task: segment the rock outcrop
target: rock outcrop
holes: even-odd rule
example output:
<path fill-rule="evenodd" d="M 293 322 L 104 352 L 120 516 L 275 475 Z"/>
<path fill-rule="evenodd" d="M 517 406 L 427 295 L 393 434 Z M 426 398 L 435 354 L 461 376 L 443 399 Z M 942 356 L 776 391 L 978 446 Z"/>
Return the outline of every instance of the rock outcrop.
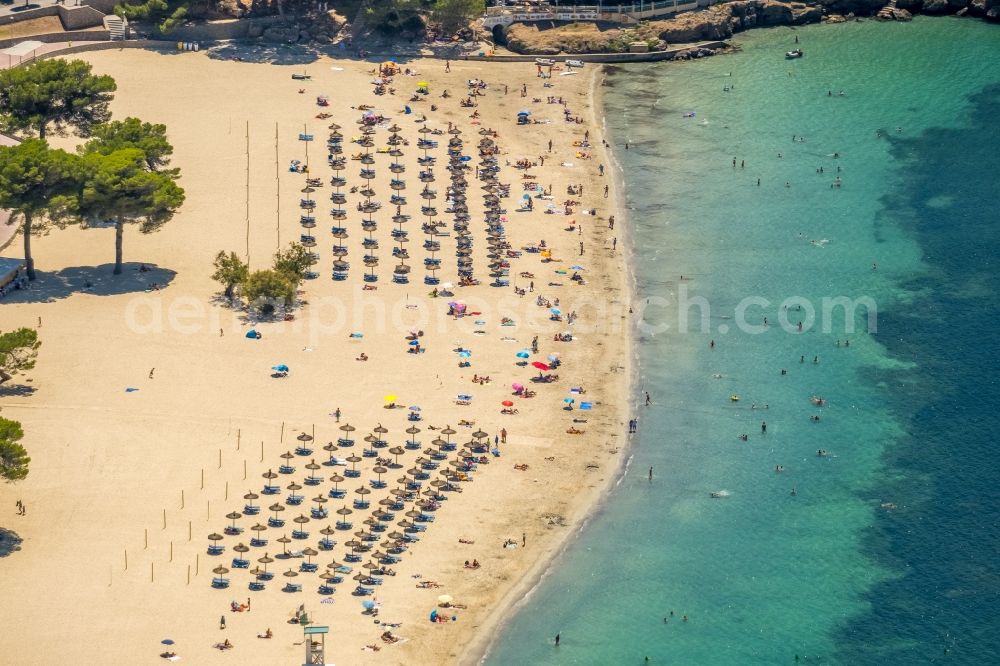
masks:
<path fill-rule="evenodd" d="M 889 0 L 819 0 L 811 4 L 773 0 L 737 0 L 698 11 L 683 13 L 671 19 L 647 21 L 634 27 L 625 27 L 609 24 L 540 22 L 511 25 L 506 31 L 507 47 L 518 53 L 536 55 L 583 53 L 607 53 L 627 51 L 629 42 L 644 41 L 653 49 L 661 49 L 671 44 L 724 40 L 738 32 L 756 27 L 818 23 L 828 17 L 831 22 L 841 22 L 844 16 L 874 16 L 887 6 Z M 990 20 L 1000 20 L 1000 0 L 897 0 L 892 17 L 896 20 L 908 20 L 912 14 L 955 14 L 960 12 Z"/>

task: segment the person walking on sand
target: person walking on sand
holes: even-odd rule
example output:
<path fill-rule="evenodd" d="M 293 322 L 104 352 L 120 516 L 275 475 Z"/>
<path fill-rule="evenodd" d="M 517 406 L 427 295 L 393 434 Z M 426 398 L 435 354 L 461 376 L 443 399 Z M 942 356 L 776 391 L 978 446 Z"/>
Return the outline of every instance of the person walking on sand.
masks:
<path fill-rule="evenodd" d="M 448 73 L 450 73 L 450 61 L 448 61 L 446 60 L 445 72 Z"/>
<path fill-rule="evenodd" d="M 580 242 L 579 252 L 580 256 L 583 256 L 584 252 L 584 246 L 583 242 Z"/>
<path fill-rule="evenodd" d="M 338 406 L 334 413 L 335 419 L 337 423 L 339 423 L 341 416 L 341 410 Z"/>
<path fill-rule="evenodd" d="M 522 547 L 526 547 L 526 533 L 524 532 L 522 532 Z"/>
<path fill-rule="evenodd" d="M 612 249 L 616 251 L 617 239 L 615 236 L 612 240 Z"/>
<path fill-rule="evenodd" d="M 506 445 L 507 439 L 507 432 L 505 428 L 502 428 L 500 432 L 501 443 L 505 443 Z"/>
<path fill-rule="evenodd" d="M 604 198 L 608 198 L 609 194 L 609 187 L 610 186 L 606 185 L 604 187 Z M 602 174 L 603 176 L 603 171 Z"/>
<path fill-rule="evenodd" d="M 155 367 L 151 369 L 149 375 L 149 379 L 153 379 L 154 377 Z"/>

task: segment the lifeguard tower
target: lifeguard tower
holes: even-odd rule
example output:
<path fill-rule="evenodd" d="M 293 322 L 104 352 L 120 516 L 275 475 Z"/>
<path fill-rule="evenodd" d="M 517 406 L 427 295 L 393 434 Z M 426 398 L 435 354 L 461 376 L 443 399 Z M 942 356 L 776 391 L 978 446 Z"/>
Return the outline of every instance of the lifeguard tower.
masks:
<path fill-rule="evenodd" d="M 329 626 L 305 626 L 304 628 L 305 661 L 303 666 L 326 666 L 325 657 L 325 636 L 329 631 Z"/>

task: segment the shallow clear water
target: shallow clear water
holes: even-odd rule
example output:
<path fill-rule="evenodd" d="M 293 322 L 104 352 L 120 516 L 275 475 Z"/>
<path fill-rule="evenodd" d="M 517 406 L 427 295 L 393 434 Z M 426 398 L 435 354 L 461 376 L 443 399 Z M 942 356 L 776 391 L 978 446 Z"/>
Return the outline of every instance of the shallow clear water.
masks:
<path fill-rule="evenodd" d="M 614 67 L 605 90 L 607 122 L 624 172 L 643 324 L 640 336 L 640 389 L 652 393 L 653 407 L 635 406 L 641 423 L 632 468 L 601 511 L 504 629 L 486 664 L 644 664 L 759 664 L 800 663 L 997 663 L 1000 659 L 999 473 L 989 453 L 1000 424 L 995 413 L 998 289 L 994 259 L 1000 214 L 995 213 L 1000 160 L 1000 28 L 959 19 L 920 19 L 904 24 L 868 22 L 740 34 L 741 53 L 691 63 Z M 878 331 L 865 331 L 867 308 L 823 316 L 823 298 L 843 297 L 874 303 Z M 704 331 L 697 307 L 677 304 L 701 297 L 710 309 Z M 784 60 L 797 35 L 805 58 Z"/>

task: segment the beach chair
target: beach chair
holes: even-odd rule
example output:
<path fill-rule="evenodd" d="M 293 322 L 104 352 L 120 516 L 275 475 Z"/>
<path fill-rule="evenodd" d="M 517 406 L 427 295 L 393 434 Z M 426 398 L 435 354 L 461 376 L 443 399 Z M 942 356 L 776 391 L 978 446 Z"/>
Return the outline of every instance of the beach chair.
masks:
<path fill-rule="evenodd" d="M 394 273 L 392 279 L 393 283 L 400 284 L 408 284 L 409 280 L 407 274 L 399 273 Z"/>
<path fill-rule="evenodd" d="M 230 583 L 230 579 L 221 577 L 213 577 L 211 584 L 212 587 L 216 589 L 225 589 L 229 587 Z"/>
<path fill-rule="evenodd" d="M 302 585 L 299 583 L 295 583 L 287 582 L 284 588 L 281 590 L 288 593 L 294 593 L 302 591 Z"/>
<path fill-rule="evenodd" d="M 303 495 L 298 495 L 293 493 L 286 497 L 286 504 L 294 506 L 301 505 L 305 498 Z"/>
<path fill-rule="evenodd" d="M 377 451 L 371 448 L 364 448 L 361 456 L 368 458 L 374 458 L 378 456 Z"/>
<path fill-rule="evenodd" d="M 288 475 L 295 473 L 295 467 L 285 464 L 279 465 L 279 473 Z"/>
<path fill-rule="evenodd" d="M 309 538 L 309 532 L 300 530 L 292 530 L 292 538 L 299 540 L 304 540 Z"/>
<path fill-rule="evenodd" d="M 373 489 L 383 489 L 387 487 L 387 482 L 383 480 L 373 479 L 369 481 L 369 486 Z"/>
<path fill-rule="evenodd" d="M 363 561 L 363 557 L 356 553 L 348 553 L 344 555 L 344 561 L 349 562 L 355 563 Z"/>
<path fill-rule="evenodd" d="M 304 446 L 298 446 L 295 450 L 295 454 L 301 456 L 308 456 L 312 454 L 313 450 Z"/>
<path fill-rule="evenodd" d="M 346 521 L 337 521 L 335 524 L 335 530 L 345 531 L 353 529 L 353 523 Z"/>
<path fill-rule="evenodd" d="M 355 440 L 350 438 L 338 438 L 337 442 L 339 447 L 349 447 L 354 446 Z"/>
<path fill-rule="evenodd" d="M 280 494 L 281 490 L 281 486 L 271 485 L 265 485 L 262 490 L 262 494 L 269 495 L 273 495 Z"/>
<path fill-rule="evenodd" d="M 321 477 L 311 475 L 305 478 L 304 481 L 305 485 L 314 486 L 319 485 L 325 480 Z"/>
<path fill-rule="evenodd" d="M 243 528 L 238 527 L 230 525 L 224 528 L 224 534 L 234 536 L 241 534 L 243 532 Z"/>
<path fill-rule="evenodd" d="M 336 545 L 336 541 L 328 538 L 324 538 L 318 542 L 319 550 L 332 550 Z"/>
<path fill-rule="evenodd" d="M 415 440 L 407 441 L 404 447 L 407 450 L 419 450 L 421 447 L 421 443 Z"/>
<path fill-rule="evenodd" d="M 370 526 L 370 530 L 373 532 L 380 533 L 386 531 L 387 527 L 385 524 L 379 523 Z"/>
<path fill-rule="evenodd" d="M 345 477 L 350 478 L 360 478 L 361 474 L 361 470 L 353 469 L 345 469 L 343 473 Z"/>
<path fill-rule="evenodd" d="M 327 584 L 323 584 L 318 587 L 318 593 L 321 595 L 330 595 L 334 594 L 335 590 L 333 587 Z"/>
<path fill-rule="evenodd" d="M 212 544 L 208 546 L 207 551 L 208 555 L 218 556 L 223 554 L 225 550 L 225 547 L 221 545 Z"/>
<path fill-rule="evenodd" d="M 328 510 L 322 507 L 313 507 L 310 512 L 313 519 L 322 519 L 327 518 L 329 514 Z"/>
<path fill-rule="evenodd" d="M 310 573 L 314 573 L 318 571 L 318 563 L 312 563 L 304 562 L 300 564 L 299 572 Z"/>
<path fill-rule="evenodd" d="M 330 498 L 338 499 L 342 499 L 346 497 L 347 490 L 341 489 L 331 489 L 328 494 Z"/>
<path fill-rule="evenodd" d="M 352 595 L 357 596 L 369 596 L 374 594 L 374 589 L 358 585 L 352 593 Z"/>
<path fill-rule="evenodd" d="M 377 274 L 370 273 L 366 273 L 363 278 L 364 282 L 369 283 L 374 283 L 378 281 L 378 277 Z"/>
<path fill-rule="evenodd" d="M 248 569 L 250 565 L 250 561 L 246 559 L 238 558 L 234 558 L 232 561 L 232 567 L 242 569 Z"/>
<path fill-rule="evenodd" d="M 345 281 L 348 277 L 348 272 L 340 270 L 335 270 L 332 274 L 332 279 L 335 281 Z"/>
<path fill-rule="evenodd" d="M 274 572 L 263 572 L 257 575 L 257 579 L 260 581 L 271 581 L 274 577 Z"/>
<path fill-rule="evenodd" d="M 259 515 L 260 507 L 255 505 L 246 504 L 242 512 L 246 515 Z"/>
<path fill-rule="evenodd" d="M 423 523 L 428 522 L 432 522 L 436 519 L 434 516 L 426 513 L 421 513 L 420 515 L 414 518 L 414 522 L 421 522 Z"/>
<path fill-rule="evenodd" d="M 265 588 L 265 583 L 258 581 L 250 581 L 248 586 L 250 591 L 263 591 Z"/>
<path fill-rule="evenodd" d="M 377 449 L 388 448 L 388 441 L 381 439 L 377 439 L 371 443 L 373 448 Z"/>
<path fill-rule="evenodd" d="M 269 517 L 267 523 L 268 527 L 275 528 L 280 528 L 285 526 L 285 520 L 274 517 Z"/>
<path fill-rule="evenodd" d="M 370 508 L 370 502 L 366 500 L 360 499 L 355 499 L 353 502 L 353 508 L 356 509 L 362 510 Z"/>
<path fill-rule="evenodd" d="M 405 532 L 411 533 L 420 532 L 426 532 L 426 525 L 415 524 L 410 527 L 405 529 Z"/>
<path fill-rule="evenodd" d="M 250 547 L 265 547 L 268 543 L 268 539 L 253 537 L 250 541 Z"/>

